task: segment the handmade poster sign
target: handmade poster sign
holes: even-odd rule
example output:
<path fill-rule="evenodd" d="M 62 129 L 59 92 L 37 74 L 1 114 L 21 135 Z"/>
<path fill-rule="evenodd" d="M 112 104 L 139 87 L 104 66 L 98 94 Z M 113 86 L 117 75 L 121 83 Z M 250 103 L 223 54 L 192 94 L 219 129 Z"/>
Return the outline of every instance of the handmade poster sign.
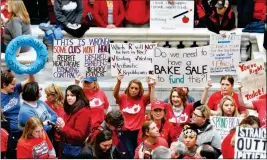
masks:
<path fill-rule="evenodd" d="M 216 130 L 220 135 L 222 141 L 227 135 L 228 135 L 231 129 L 237 126 L 241 122 L 242 118 L 240 117 L 231 117 L 215 116 L 211 116 L 210 119 L 211 124 L 213 125 Z"/>
<path fill-rule="evenodd" d="M 263 95 L 266 94 L 266 75 L 265 71 L 264 62 L 262 58 L 260 59 L 256 59 L 239 64 L 237 68 L 237 71 L 239 82 L 240 80 L 243 87 L 242 90 L 242 95 L 244 103 L 246 103 L 249 101 L 255 100 L 258 97 Z"/>
<path fill-rule="evenodd" d="M 152 63 L 153 55 L 153 49 L 158 45 L 154 43 L 111 43 L 110 45 L 111 61 L 111 75 L 113 76 L 117 76 L 119 72 L 124 74 L 125 76 L 134 77 L 147 77 L 150 71 L 153 71 L 153 61 Z"/>
<path fill-rule="evenodd" d="M 210 46 L 211 50 L 210 55 L 212 59 L 212 66 L 210 71 L 212 76 L 213 75 L 236 75 L 236 69 L 240 61 L 240 53 L 241 37 L 240 35 L 230 34 L 226 35 L 225 39 L 220 35 L 216 34 L 212 34 L 211 36 L 210 34 Z"/>
<path fill-rule="evenodd" d="M 174 87 L 172 86 L 198 87 L 205 86 L 210 78 L 210 73 L 211 59 L 209 55 L 209 45 L 204 47 L 186 48 L 185 49 L 167 48 L 159 47 L 155 48 L 153 61 L 154 65 L 154 74 L 157 79 L 157 87 Z"/>
<path fill-rule="evenodd" d="M 239 127 L 239 125 L 236 129 L 235 138 L 235 154 L 234 158 L 237 159 L 266 159 L 267 142 L 266 138 L 266 128 L 247 128 Z"/>
<path fill-rule="evenodd" d="M 150 28 L 171 29 L 193 29 L 194 25 L 194 1 L 192 0 L 186 0 L 188 1 L 182 0 L 174 0 L 174 4 L 170 4 L 167 0 L 165 1 L 160 1 L 154 0 L 156 1 L 150 1 Z"/>
<path fill-rule="evenodd" d="M 102 77 L 106 75 L 109 55 L 108 51 L 109 43 L 109 38 L 90 38 L 86 39 L 69 39 L 55 40 L 53 48 L 53 77 L 63 79 L 74 79 L 79 73 L 85 77 L 91 77 L 89 76 L 98 77 Z"/>

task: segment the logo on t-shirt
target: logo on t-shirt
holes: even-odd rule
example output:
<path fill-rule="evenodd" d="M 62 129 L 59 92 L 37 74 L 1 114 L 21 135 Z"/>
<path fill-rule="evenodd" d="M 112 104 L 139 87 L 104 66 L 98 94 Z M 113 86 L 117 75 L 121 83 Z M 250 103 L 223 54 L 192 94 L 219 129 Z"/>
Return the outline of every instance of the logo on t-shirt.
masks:
<path fill-rule="evenodd" d="M 95 98 L 91 100 L 90 103 L 90 107 L 92 108 L 101 106 L 103 103 L 101 100 L 102 99 L 96 98 Z"/>
<path fill-rule="evenodd" d="M 41 158 L 41 156 L 48 154 L 49 151 L 47 143 L 44 141 L 42 143 L 37 145 L 33 146 L 32 155 L 33 153 L 33 158 Z"/>
<path fill-rule="evenodd" d="M 185 123 L 188 119 L 188 117 L 186 113 L 181 114 L 179 117 L 173 117 L 170 119 L 169 120 L 170 122 L 175 123 Z"/>
<path fill-rule="evenodd" d="M 135 104 L 134 106 L 130 108 L 131 107 L 127 107 L 122 110 L 124 112 L 131 114 L 137 114 L 141 109 L 140 105 L 138 103 L 137 105 Z"/>
<path fill-rule="evenodd" d="M 11 108 L 17 105 L 19 101 L 18 102 L 18 98 L 14 97 L 7 103 L 9 104 L 6 104 L 3 108 L 3 110 L 4 112 L 10 108 Z"/>

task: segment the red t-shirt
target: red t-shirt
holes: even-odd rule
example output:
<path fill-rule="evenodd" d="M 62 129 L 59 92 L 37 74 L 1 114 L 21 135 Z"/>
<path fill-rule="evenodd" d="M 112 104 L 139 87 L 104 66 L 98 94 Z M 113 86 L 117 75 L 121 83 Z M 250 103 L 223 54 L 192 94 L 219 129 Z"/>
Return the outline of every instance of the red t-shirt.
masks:
<path fill-rule="evenodd" d="M 125 17 L 126 21 L 127 21 L 132 24 L 141 25 L 145 24 L 145 23 L 149 22 L 150 14 L 150 6 L 147 0 L 128 0 L 126 5 L 125 8 Z"/>
<path fill-rule="evenodd" d="M 157 126 L 160 131 L 160 137 L 164 138 L 169 144 L 172 142 L 170 138 L 170 130 L 172 129 L 173 125 L 171 122 L 167 121 L 166 120 L 163 126 L 159 125 L 157 125 Z M 143 142 L 146 138 L 147 137 L 142 137 L 143 131 L 142 133 L 142 129 L 140 129 L 138 135 L 137 143 L 138 145 Z M 145 120 L 149 120 L 149 118 L 147 118 L 147 115 Z M 160 129 L 161 127 L 161 131 Z"/>
<path fill-rule="evenodd" d="M 224 139 L 221 145 L 221 150 L 223 158 L 224 159 L 233 159 L 234 157 L 234 148 L 231 144 L 231 140 L 232 138 L 235 134 L 235 130 L 231 130 L 229 133 Z"/>
<path fill-rule="evenodd" d="M 8 19 L 8 12 L 6 2 L 6 0 L 2 0 L 1 3 L 1 17 L 3 17 L 7 19 Z M 4 37 L 3 39 L 4 27 L 4 23 L 1 22 L 1 42 L 3 42 L 3 41 Z M 2 22 L 2 19 L 1 20 Z"/>
<path fill-rule="evenodd" d="M 3 128 L 1 128 L 1 152 L 6 152 L 7 150 L 8 136 L 9 135 L 7 131 Z"/>
<path fill-rule="evenodd" d="M 218 106 L 220 103 L 220 102 L 223 97 L 223 94 L 222 96 L 221 91 L 217 91 L 213 93 L 212 94 L 209 99 L 207 104 L 211 110 L 217 111 L 218 107 Z M 240 114 L 241 113 L 247 110 L 246 109 L 245 107 L 240 105 L 239 102 L 238 98 L 238 94 L 234 92 L 232 95 L 233 100 L 234 99 L 237 106 L 237 108 Z"/>
<path fill-rule="evenodd" d="M 116 102 L 119 106 L 124 118 L 124 126 L 123 128 L 131 131 L 138 130 L 141 128 L 145 120 L 145 115 L 146 107 L 149 103 L 148 96 L 144 94 L 143 95 L 140 99 L 133 99 L 126 96 L 128 95 L 124 94 L 122 94 L 120 95 L 120 99 L 119 103 L 117 100 Z"/>
<path fill-rule="evenodd" d="M 204 7 L 202 4 L 202 1 L 201 3 L 197 3 L 197 13 L 199 18 L 203 18 L 206 14 Z"/>
<path fill-rule="evenodd" d="M 92 92 L 87 92 L 89 91 L 84 90 L 85 95 L 86 95 L 90 102 L 91 115 L 91 126 L 94 126 L 97 121 L 100 125 L 104 120 L 105 116 L 105 110 L 108 109 L 109 105 L 108 99 L 107 99 L 106 95 L 103 90 L 102 90 L 99 89 Z"/>
<path fill-rule="evenodd" d="M 64 105 L 58 106 L 60 107 L 54 108 L 52 107 L 52 103 L 46 100 L 45 103 L 56 113 L 58 117 L 64 118 L 65 112 L 63 106 Z M 55 135 L 54 140 L 56 141 L 60 141 L 60 134 L 57 132 L 55 132 Z"/>
<path fill-rule="evenodd" d="M 144 144 L 143 143 L 142 143 L 136 148 L 135 153 L 134 159 L 138 159 L 139 157 L 139 151 L 142 146 L 142 145 L 146 144 L 145 145 L 151 149 L 152 150 L 153 150 L 159 146 L 163 146 L 169 148 L 167 141 L 163 138 L 162 137 L 158 137 L 155 144 L 152 145 L 148 144 L 144 141 Z"/>
<path fill-rule="evenodd" d="M 258 117 L 260 121 L 260 127 L 266 127 L 266 99 L 257 99 L 259 100 L 252 101 L 254 109 L 258 112 Z"/>
<path fill-rule="evenodd" d="M 37 138 L 23 139 L 19 139 L 17 146 L 17 158 L 20 159 L 41 159 L 56 158 L 56 156 L 52 155 L 49 156 L 49 152 L 53 149 L 53 146 L 46 133 L 45 132 L 42 134 L 45 134 L 45 138 Z"/>

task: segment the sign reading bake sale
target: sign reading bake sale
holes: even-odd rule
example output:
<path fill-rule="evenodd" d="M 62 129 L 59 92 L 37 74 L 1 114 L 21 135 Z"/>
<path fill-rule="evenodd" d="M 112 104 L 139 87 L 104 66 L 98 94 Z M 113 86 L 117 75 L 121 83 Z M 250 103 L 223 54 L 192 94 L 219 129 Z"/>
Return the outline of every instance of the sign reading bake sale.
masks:
<path fill-rule="evenodd" d="M 109 55 L 108 51 L 109 43 L 109 38 L 87 38 L 85 39 L 63 39 L 54 41 L 53 52 L 53 77 L 59 79 L 72 79 L 76 78 L 79 74 L 85 77 L 91 77 L 89 76 L 98 77 L 104 77 L 107 73 L 108 61 Z"/>
<path fill-rule="evenodd" d="M 194 23 L 194 1 L 192 0 L 182 1 L 184 0 L 174 0 L 174 4 L 170 4 L 167 0 L 165 1 L 161 0 L 163 1 L 153 0 L 155 1 L 150 1 L 150 28 L 171 29 L 181 29 L 179 28 L 186 29 L 193 29 Z"/>
<path fill-rule="evenodd" d="M 254 100 L 258 97 L 262 95 L 266 94 L 266 76 L 263 59 L 256 59 L 254 60 L 245 62 L 238 65 L 237 70 L 238 78 L 242 85 L 243 86 L 242 91 L 243 100 L 246 104 L 249 101 Z"/>
<path fill-rule="evenodd" d="M 200 87 L 206 85 L 210 77 L 210 72 L 211 60 L 209 54 L 209 45 L 204 47 L 186 48 L 185 49 L 167 48 L 159 47 L 155 48 L 153 61 L 154 65 L 154 71 L 153 73 L 157 80 L 157 87 L 172 87 L 176 86 L 195 87 Z"/>
<path fill-rule="evenodd" d="M 124 74 L 125 76 L 132 77 L 147 77 L 148 73 L 153 71 L 153 49 L 158 45 L 155 43 L 111 43 L 110 45 L 111 61 L 111 75 L 113 76 L 117 76 L 119 72 L 120 73 Z"/>
<path fill-rule="evenodd" d="M 239 125 L 236 129 L 235 138 L 235 145 L 234 152 L 235 150 L 234 158 L 237 159 L 265 159 L 267 158 L 266 154 L 267 146 L 267 142 L 266 137 L 267 139 L 266 132 L 266 128 L 247 128 L 239 127 Z"/>
<path fill-rule="evenodd" d="M 225 38 L 220 35 L 216 34 L 212 34 L 210 37 L 210 46 L 211 50 L 210 54 L 212 59 L 211 75 L 236 75 L 236 69 L 239 63 L 240 59 L 240 53 L 241 37 L 242 36 L 233 34 L 228 35 L 227 34 Z"/>

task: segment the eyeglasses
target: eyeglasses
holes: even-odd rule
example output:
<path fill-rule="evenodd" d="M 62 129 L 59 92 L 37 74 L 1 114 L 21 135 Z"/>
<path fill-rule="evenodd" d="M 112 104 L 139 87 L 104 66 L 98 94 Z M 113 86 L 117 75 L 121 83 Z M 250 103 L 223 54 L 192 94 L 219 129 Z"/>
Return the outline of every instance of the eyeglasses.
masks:
<path fill-rule="evenodd" d="M 197 114 L 194 112 L 193 112 L 192 116 L 198 117 L 199 118 L 203 118 L 203 115 L 201 115 L 201 116 Z"/>

